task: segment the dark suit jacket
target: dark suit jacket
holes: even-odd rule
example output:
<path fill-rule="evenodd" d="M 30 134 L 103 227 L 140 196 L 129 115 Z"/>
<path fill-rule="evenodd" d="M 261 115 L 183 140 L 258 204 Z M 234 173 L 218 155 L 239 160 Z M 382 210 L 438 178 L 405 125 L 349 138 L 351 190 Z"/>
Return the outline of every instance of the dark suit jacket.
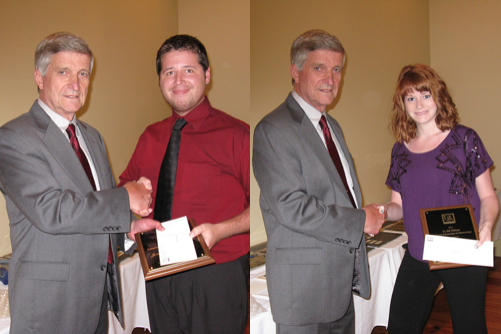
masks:
<path fill-rule="evenodd" d="M 370 295 L 369 275 L 364 234 L 365 212 L 353 208 L 339 175 L 319 135 L 304 111 L 290 94 L 282 105 L 262 119 L 255 129 L 253 151 L 253 169 L 261 191 L 260 203 L 268 239 L 266 265 L 268 290 L 274 322 L 290 325 L 302 325 L 332 322 L 341 318 L 347 310 L 353 291 L 366 298 Z M 347 149 L 339 124 L 329 115 L 328 120 L 349 163 L 357 202 L 361 204 L 362 199 L 351 156 Z"/>
<path fill-rule="evenodd" d="M 89 150 L 97 172 L 101 190 L 95 193 L 74 151 L 62 132 L 36 102 L 28 112 L 0 127 L 0 188 L 5 197 L 10 223 L 10 232 L 13 251 L 9 269 L 9 292 L 11 323 L 11 333 L 94 333 L 98 323 L 106 278 L 108 247 L 111 234 L 112 249 L 116 264 L 117 237 L 123 242 L 123 233 L 130 230 L 131 217 L 127 190 L 123 188 L 116 189 L 103 139 L 95 129 L 82 122 L 78 124 Z M 119 290 L 118 273 L 115 266 L 111 286 Z M 122 320 L 120 299 L 116 311 L 120 321 Z"/>

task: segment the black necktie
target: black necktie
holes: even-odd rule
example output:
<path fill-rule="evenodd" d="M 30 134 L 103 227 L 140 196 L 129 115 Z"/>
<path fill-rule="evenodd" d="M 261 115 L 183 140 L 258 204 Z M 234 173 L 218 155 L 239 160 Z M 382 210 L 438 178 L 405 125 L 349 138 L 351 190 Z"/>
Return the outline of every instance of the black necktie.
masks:
<path fill-rule="evenodd" d="M 326 119 L 325 115 L 322 115 L 319 123 L 322 130 L 327 147 L 332 160 L 341 178 L 346 191 L 354 208 L 357 207 L 354 200 L 351 192 L 348 186 L 344 169 L 341 162 L 337 149 L 331 135 Z"/>
<path fill-rule="evenodd" d="M 154 220 L 163 222 L 171 219 L 172 211 L 172 202 L 173 198 L 176 174 L 181 136 L 181 131 L 187 123 L 184 118 L 179 118 L 176 122 L 173 129 L 166 152 L 161 165 L 158 181 L 154 211 Z"/>

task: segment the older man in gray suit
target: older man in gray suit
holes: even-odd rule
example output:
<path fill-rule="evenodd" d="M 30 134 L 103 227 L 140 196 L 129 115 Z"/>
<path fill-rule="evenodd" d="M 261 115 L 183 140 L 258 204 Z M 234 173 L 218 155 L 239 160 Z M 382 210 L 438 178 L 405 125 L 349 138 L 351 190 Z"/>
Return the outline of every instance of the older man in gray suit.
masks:
<path fill-rule="evenodd" d="M 325 108 L 332 103 L 337 94 L 342 75 L 345 51 L 338 38 L 322 30 L 312 30 L 304 33 L 294 41 L 291 51 L 291 73 L 293 81 L 293 90 L 283 104 L 262 119 L 255 129 L 253 160 L 254 173 L 261 190 L 260 201 L 268 239 L 267 250 L 267 281 L 272 313 L 279 333 L 354 333 L 353 292 L 367 299 L 370 295 L 370 285 L 364 233 L 377 234 L 384 220 L 376 206 L 361 207 L 361 194 L 351 156 L 344 141 L 341 129 L 336 120 L 326 114 Z"/>
<path fill-rule="evenodd" d="M 10 221 L 11 238 L 13 251 L 9 271 L 9 293 L 12 334 L 45 333 L 107 333 L 107 308 L 111 309 L 122 322 L 122 312 L 117 264 L 117 243 L 124 249 L 124 233 L 130 231 L 129 237 L 133 239 L 135 233 L 155 228 L 163 229 L 158 222 L 148 219 L 133 220 L 130 210 L 143 216 L 151 213 L 151 185 L 147 179 L 129 183 L 123 188 L 116 189 L 103 140 L 97 130 L 75 118 L 75 114 L 85 103 L 93 61 L 93 54 L 83 39 L 69 33 L 56 33 L 49 36 L 38 45 L 35 55 L 35 79 L 40 95 L 28 112 L 0 127 L 0 188 L 5 197 Z"/>

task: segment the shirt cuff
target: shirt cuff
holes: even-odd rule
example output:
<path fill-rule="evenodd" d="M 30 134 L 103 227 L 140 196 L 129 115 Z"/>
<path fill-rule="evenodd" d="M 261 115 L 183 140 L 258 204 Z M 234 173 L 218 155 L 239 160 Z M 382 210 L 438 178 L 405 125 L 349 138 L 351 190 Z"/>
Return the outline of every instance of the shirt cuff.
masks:
<path fill-rule="evenodd" d="M 125 233 L 125 237 L 124 244 L 125 251 L 126 253 L 129 249 L 135 245 L 135 242 L 129 238 L 128 237 L 127 233 Z"/>

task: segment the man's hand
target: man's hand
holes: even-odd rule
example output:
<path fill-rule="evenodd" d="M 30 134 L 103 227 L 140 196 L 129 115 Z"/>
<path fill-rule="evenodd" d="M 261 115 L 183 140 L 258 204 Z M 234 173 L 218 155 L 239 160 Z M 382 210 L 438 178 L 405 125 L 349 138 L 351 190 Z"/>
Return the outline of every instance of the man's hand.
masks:
<path fill-rule="evenodd" d="M 196 227 L 191 231 L 189 237 L 193 238 L 201 234 L 209 249 L 212 249 L 218 242 L 224 238 L 224 234 L 220 225 L 221 224 L 216 224 L 204 223 Z"/>
<path fill-rule="evenodd" d="M 127 234 L 128 238 L 136 242 L 135 237 L 136 233 L 140 233 L 149 231 L 155 229 L 159 230 L 160 231 L 164 231 L 165 229 L 161 224 L 161 223 L 152 219 L 145 218 L 141 218 L 143 219 L 136 220 L 131 223 L 131 231 Z"/>
<path fill-rule="evenodd" d="M 250 207 L 247 207 L 243 212 L 232 218 L 216 224 L 206 223 L 197 226 L 190 232 L 190 237 L 193 238 L 199 235 L 202 235 L 209 249 L 212 249 L 219 241 L 238 234 L 250 232 Z"/>
<path fill-rule="evenodd" d="M 150 180 L 142 176 L 137 182 L 135 181 L 128 182 L 123 186 L 128 192 L 130 205 L 130 209 L 133 213 L 143 217 L 148 216 L 154 209 L 150 208 L 152 201 L 152 186 Z"/>
<path fill-rule="evenodd" d="M 385 214 L 380 212 L 377 204 L 372 204 L 362 208 L 366 213 L 366 219 L 365 223 L 364 232 L 369 234 L 374 235 L 378 234 L 381 227 L 384 222 Z"/>

